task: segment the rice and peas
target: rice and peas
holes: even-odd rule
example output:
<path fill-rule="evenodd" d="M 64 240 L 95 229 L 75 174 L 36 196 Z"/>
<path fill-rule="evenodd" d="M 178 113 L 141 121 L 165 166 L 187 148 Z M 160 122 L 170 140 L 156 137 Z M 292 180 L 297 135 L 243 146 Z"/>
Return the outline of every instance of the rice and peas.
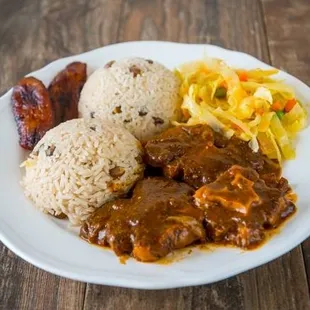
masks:
<path fill-rule="evenodd" d="M 73 225 L 79 225 L 97 208 L 101 207 L 104 203 L 128 192 L 138 179 L 143 178 L 144 166 L 142 159 L 142 146 L 137 138 L 142 139 L 155 135 L 168 127 L 171 120 L 177 120 L 177 114 L 179 110 L 179 101 L 178 97 L 179 81 L 174 74 L 163 66 L 155 62 L 138 58 L 131 58 L 108 64 L 104 67 L 97 70 L 90 76 L 81 93 L 79 108 L 81 118 L 65 122 L 48 131 L 35 147 L 28 158 L 22 165 L 25 169 L 25 175 L 22 181 L 25 194 L 41 211 L 57 216 L 67 216 Z"/>

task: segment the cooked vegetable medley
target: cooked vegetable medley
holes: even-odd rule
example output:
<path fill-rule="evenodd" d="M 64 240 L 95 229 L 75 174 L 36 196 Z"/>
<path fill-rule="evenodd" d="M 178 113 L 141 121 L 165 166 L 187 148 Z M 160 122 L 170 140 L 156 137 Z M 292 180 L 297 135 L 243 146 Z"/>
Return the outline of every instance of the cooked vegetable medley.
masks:
<path fill-rule="evenodd" d="M 295 157 L 293 142 L 297 132 L 304 128 L 306 124 L 307 114 L 303 106 L 296 98 L 294 90 L 279 80 L 272 78 L 279 70 L 273 69 L 236 70 L 231 68 L 223 61 L 211 58 L 206 58 L 202 60 L 184 64 L 176 72 L 182 82 L 180 89 L 180 94 L 183 98 L 182 109 L 184 117 L 183 124 L 190 125 L 205 123 L 211 126 L 214 130 L 222 133 L 229 138 L 235 135 L 248 143 L 254 152 L 261 148 L 262 152 L 272 159 L 276 159 L 280 162 L 284 159 L 291 159 Z"/>

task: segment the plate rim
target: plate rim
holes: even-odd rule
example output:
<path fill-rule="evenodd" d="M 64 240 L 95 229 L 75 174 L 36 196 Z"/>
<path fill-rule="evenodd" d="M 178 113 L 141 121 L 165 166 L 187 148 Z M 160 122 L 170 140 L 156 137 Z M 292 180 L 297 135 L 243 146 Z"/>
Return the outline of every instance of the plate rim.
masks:
<path fill-rule="evenodd" d="M 117 276 L 104 278 L 101 274 L 100 278 L 89 275 L 80 276 L 77 271 L 68 271 L 59 267 L 59 261 L 52 259 L 48 259 L 40 254 L 37 249 L 29 250 L 33 246 L 29 244 L 27 252 L 27 241 L 22 245 L 15 240 L 21 238 L 8 224 L 0 220 L 0 241 L 18 256 L 35 266 L 56 275 L 83 282 L 106 285 L 139 289 L 163 289 L 208 284 L 232 277 L 237 274 L 242 273 L 272 261 L 292 250 L 307 238 L 310 234 L 310 227 L 294 236 L 289 245 L 279 246 L 277 251 L 272 251 L 266 256 L 258 261 L 254 261 L 245 268 L 231 268 L 230 272 L 218 273 L 210 279 L 200 278 L 192 278 L 187 276 L 185 280 L 183 279 L 171 280 L 166 278 L 165 281 L 152 282 L 145 280 L 145 276 L 132 278 L 128 277 L 122 277 L 121 282 Z M 208 44 L 193 44 L 164 41 L 130 41 L 128 42 L 122 42 L 104 46 L 79 54 L 69 56 L 52 61 L 43 67 L 28 74 L 26 76 L 39 74 L 47 70 L 61 62 L 65 62 L 77 57 L 89 55 L 95 52 L 99 52 L 110 47 L 129 45 L 167 45 L 190 46 L 196 46 L 221 50 L 226 53 L 238 54 L 239 56 L 250 58 L 257 63 L 258 66 L 273 67 L 253 56 L 246 53 L 223 48 L 219 46 Z M 5 103 L 6 100 L 10 101 L 9 97 L 13 89 L 11 88 L 0 97 L 0 115 L 10 105 Z M 282 70 L 278 70 L 293 80 L 304 87 L 310 92 L 310 88 L 302 81 Z"/>

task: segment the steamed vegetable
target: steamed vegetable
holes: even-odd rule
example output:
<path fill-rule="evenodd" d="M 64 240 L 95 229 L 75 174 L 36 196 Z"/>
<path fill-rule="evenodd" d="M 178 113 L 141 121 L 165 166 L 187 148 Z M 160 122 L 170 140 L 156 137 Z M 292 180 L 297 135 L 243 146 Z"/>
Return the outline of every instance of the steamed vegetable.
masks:
<path fill-rule="evenodd" d="M 294 89 L 273 77 L 278 71 L 274 69 L 235 70 L 231 68 L 223 61 L 211 58 L 206 58 L 202 60 L 184 64 L 176 72 L 182 82 L 180 89 L 180 94 L 183 99 L 182 107 L 184 118 L 183 124 L 192 125 L 203 123 L 209 124 L 216 131 L 221 132 L 228 138 L 234 135 L 248 142 L 250 147 L 256 152 L 259 148 L 270 158 L 279 160 L 294 158 L 295 154 L 293 143 L 296 133 L 304 128 L 306 124 L 307 114 L 300 102 L 296 98 Z"/>

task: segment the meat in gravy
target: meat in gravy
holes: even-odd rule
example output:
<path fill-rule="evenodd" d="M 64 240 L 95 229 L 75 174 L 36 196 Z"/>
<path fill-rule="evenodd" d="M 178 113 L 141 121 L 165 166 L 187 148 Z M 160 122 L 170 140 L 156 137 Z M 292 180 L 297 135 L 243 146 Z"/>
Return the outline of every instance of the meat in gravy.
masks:
<path fill-rule="evenodd" d="M 149 177 L 139 181 L 133 191 L 132 198 L 120 199 L 107 203 L 88 218 L 81 229 L 80 236 L 91 243 L 111 247 L 118 256 L 128 254 L 143 262 L 155 261 L 165 256 L 175 249 L 183 248 L 194 243 L 212 242 L 229 244 L 244 248 L 252 248 L 262 243 L 268 230 L 278 227 L 285 219 L 295 212 L 294 197 L 286 179 L 280 177 L 281 173 L 280 164 L 267 159 L 261 152 L 253 152 L 247 143 L 236 138 L 226 139 L 206 125 L 182 126 L 169 129 L 157 137 L 145 143 L 145 161 L 148 165 L 146 175 L 153 175 L 159 171 L 166 177 Z"/>
<path fill-rule="evenodd" d="M 145 143 L 145 162 L 152 167 L 162 167 L 165 177 L 181 180 L 196 188 L 208 183 L 215 181 L 218 175 L 228 169 L 233 165 L 237 165 L 252 168 L 260 173 L 274 174 L 278 178 L 280 174 L 280 166 L 268 160 L 261 152 L 253 152 L 248 145 L 248 143 L 234 137 L 227 139 L 220 134 L 215 132 L 207 125 L 197 125 L 195 126 L 180 126 L 169 129 L 158 136 L 150 140 Z"/>
<path fill-rule="evenodd" d="M 209 240 L 218 243 L 223 243 L 235 245 L 244 248 L 250 248 L 256 246 L 263 241 L 267 230 L 278 227 L 286 218 L 295 212 L 295 206 L 292 200 L 292 193 L 285 179 L 280 179 L 274 187 L 269 187 L 259 176 L 257 172 L 250 168 L 245 168 L 238 166 L 233 166 L 217 178 L 215 182 L 202 186 L 195 194 L 196 204 L 204 211 L 206 223 L 206 231 Z"/>
<path fill-rule="evenodd" d="M 107 203 L 101 208 L 94 212 L 87 220 L 82 227 L 80 233 L 81 237 L 91 243 L 111 247 L 118 256 L 130 254 L 139 261 L 148 262 L 154 261 L 166 255 L 175 249 L 183 248 L 197 241 L 203 242 L 205 239 L 205 231 L 202 224 L 204 216 L 202 211 L 194 206 L 193 199 L 194 190 L 186 184 L 163 178 L 156 177 L 154 178 L 148 178 L 138 182 L 133 192 L 132 198 L 128 199 L 120 199 Z"/>

